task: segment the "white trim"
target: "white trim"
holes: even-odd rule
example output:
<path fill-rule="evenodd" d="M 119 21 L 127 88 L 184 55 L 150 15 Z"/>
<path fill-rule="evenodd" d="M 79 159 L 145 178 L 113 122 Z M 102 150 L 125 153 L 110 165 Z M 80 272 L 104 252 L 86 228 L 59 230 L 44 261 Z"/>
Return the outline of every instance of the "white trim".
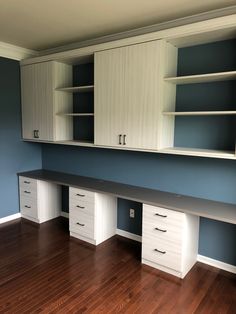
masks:
<path fill-rule="evenodd" d="M 142 237 L 138 235 L 119 229 L 116 229 L 116 234 L 129 239 L 139 242 L 142 242 Z"/>
<path fill-rule="evenodd" d="M 39 54 L 35 51 L 17 46 L 6 43 L 0 41 L 0 57 L 1 57 L 7 58 L 19 61 L 20 60 L 27 58 L 33 57 L 38 55 Z"/>
<path fill-rule="evenodd" d="M 208 258 L 210 257 L 203 256 L 198 254 L 197 259 L 197 261 L 223 270 L 236 274 L 236 266 L 225 263 L 214 259 Z"/>
<path fill-rule="evenodd" d="M 217 9 L 185 17 L 160 23 L 154 24 L 148 26 L 137 28 L 132 29 L 127 31 L 116 33 L 91 39 L 64 45 L 53 48 L 46 49 L 39 52 L 39 56 L 61 52 L 64 52 L 69 50 L 76 49 L 93 45 L 97 45 L 99 44 L 113 41 L 141 35 L 153 32 L 155 32 L 167 29 L 194 23 L 225 16 L 231 15 L 236 13 L 236 4 L 225 8 Z"/>
<path fill-rule="evenodd" d="M 11 215 L 1 218 L 0 219 L 0 224 L 2 224 L 16 219 L 21 218 L 21 213 L 17 213 L 12 215 Z"/>
<path fill-rule="evenodd" d="M 61 211 L 61 216 L 65 218 L 68 218 L 69 220 L 69 213 L 67 212 Z"/>

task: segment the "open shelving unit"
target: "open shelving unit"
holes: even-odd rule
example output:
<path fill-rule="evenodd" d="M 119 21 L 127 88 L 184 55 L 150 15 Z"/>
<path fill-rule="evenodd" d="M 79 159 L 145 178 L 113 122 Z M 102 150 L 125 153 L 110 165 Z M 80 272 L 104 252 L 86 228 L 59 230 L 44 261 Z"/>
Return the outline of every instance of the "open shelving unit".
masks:
<path fill-rule="evenodd" d="M 162 110 L 163 132 L 168 131 L 172 134 L 173 140 L 173 145 L 168 147 L 164 144 L 159 151 L 170 154 L 210 157 L 232 159 L 236 159 L 235 145 L 236 141 L 236 63 L 235 59 L 236 47 L 236 40 L 232 39 L 226 41 L 207 44 L 197 46 L 185 47 L 178 50 L 178 59 L 177 76 L 165 76 L 163 85 L 168 86 L 176 86 L 176 98 L 175 103 L 169 102 Z"/>
<path fill-rule="evenodd" d="M 85 63 L 76 63 L 71 66 L 72 86 L 65 86 L 57 88 L 56 87 L 56 91 L 71 94 L 72 100 L 72 106 L 68 106 L 68 111 L 58 112 L 57 115 L 63 117 L 70 119 L 70 125 L 72 130 L 70 139 L 66 141 L 60 142 L 69 145 L 76 145 L 81 143 L 84 146 L 88 145 L 89 146 L 94 143 L 94 67 L 93 60 L 89 59 L 89 61 Z"/>

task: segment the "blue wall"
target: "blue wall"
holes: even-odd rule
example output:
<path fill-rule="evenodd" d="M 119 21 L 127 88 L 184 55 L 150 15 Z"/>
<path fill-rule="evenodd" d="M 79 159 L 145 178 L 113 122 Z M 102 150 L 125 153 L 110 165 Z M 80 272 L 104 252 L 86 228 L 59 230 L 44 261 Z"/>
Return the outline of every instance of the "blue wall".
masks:
<path fill-rule="evenodd" d="M 19 62 L 3 58 L 0 58 L 0 201 L 0 218 L 19 212 L 18 185 L 17 177 L 16 173 L 22 171 L 40 168 L 42 164 L 41 157 L 41 146 L 36 144 L 22 142 L 21 137 L 21 123 L 20 100 L 20 81 Z"/>
<path fill-rule="evenodd" d="M 236 161 L 215 159 L 177 156 L 160 154 L 113 150 L 109 149 L 82 148 L 76 147 L 60 146 L 44 144 L 42 151 L 43 168 L 58 171 L 87 176 L 145 187 L 193 196 L 236 204 L 236 195 L 235 191 L 236 175 Z M 231 264 L 236 265 L 235 246 L 236 248 L 236 226 L 205 219 L 201 219 L 199 253 Z M 126 221 L 128 214 L 129 204 L 123 202 L 119 202 L 118 219 L 118 228 L 136 233 L 141 235 L 140 224 L 140 213 L 136 215 L 136 219 L 132 220 Z M 137 211 L 141 211 L 139 205 L 136 205 Z"/>

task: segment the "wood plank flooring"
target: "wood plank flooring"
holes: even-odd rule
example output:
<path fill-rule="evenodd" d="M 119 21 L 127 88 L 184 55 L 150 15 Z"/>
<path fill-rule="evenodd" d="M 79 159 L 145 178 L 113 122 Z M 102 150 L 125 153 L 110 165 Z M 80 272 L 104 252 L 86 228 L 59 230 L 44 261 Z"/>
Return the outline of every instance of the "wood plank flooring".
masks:
<path fill-rule="evenodd" d="M 59 218 L 40 225 L 18 220 L 0 226 L 0 313 L 113 313 L 207 313 L 218 314 L 227 313 L 232 314 L 236 313 L 236 276 L 198 262 L 184 280 L 140 264 L 141 244 L 117 236 L 110 239 L 96 248 L 69 237 L 67 219 Z"/>

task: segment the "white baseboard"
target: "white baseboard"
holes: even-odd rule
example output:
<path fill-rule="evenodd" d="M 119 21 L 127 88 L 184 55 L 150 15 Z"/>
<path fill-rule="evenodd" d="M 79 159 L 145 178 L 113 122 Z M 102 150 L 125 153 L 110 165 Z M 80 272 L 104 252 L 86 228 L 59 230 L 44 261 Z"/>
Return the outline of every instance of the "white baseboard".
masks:
<path fill-rule="evenodd" d="M 11 215 L 1 218 L 0 219 L 0 224 L 2 224 L 16 219 L 21 218 L 21 213 L 17 213 L 12 215 Z"/>
<path fill-rule="evenodd" d="M 116 229 L 116 234 L 130 239 L 138 242 L 142 242 L 142 237 L 138 235 L 119 229 Z"/>
<path fill-rule="evenodd" d="M 200 255 L 197 256 L 197 261 L 201 262 L 208 265 L 213 266 L 220 269 L 236 274 L 236 266 L 232 265 L 207 257 Z"/>
<path fill-rule="evenodd" d="M 65 218 L 68 218 L 69 220 L 69 213 L 67 212 L 61 211 L 61 216 Z"/>

